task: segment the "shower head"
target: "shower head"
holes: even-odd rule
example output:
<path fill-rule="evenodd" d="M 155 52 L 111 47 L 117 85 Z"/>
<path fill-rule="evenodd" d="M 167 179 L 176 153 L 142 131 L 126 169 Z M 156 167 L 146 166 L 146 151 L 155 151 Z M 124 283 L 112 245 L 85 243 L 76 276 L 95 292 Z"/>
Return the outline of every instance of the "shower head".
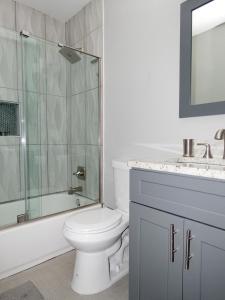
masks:
<path fill-rule="evenodd" d="M 58 45 L 62 48 L 59 51 L 59 53 L 63 55 L 71 64 L 73 64 L 81 60 L 81 58 L 78 54 L 77 51 L 72 49 L 65 46 Z"/>

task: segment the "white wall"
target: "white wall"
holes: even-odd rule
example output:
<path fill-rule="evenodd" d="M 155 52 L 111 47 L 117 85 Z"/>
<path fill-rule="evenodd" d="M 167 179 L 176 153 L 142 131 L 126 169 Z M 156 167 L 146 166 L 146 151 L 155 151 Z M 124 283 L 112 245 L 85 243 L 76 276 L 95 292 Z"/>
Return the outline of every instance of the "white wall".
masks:
<path fill-rule="evenodd" d="M 202 140 L 211 140 L 218 128 L 225 126 L 225 115 L 183 119 L 178 118 L 179 102 L 179 21 L 180 0 L 105 0 L 104 11 L 104 63 L 105 67 L 104 74 L 105 93 L 104 98 L 104 161 L 105 165 L 104 176 L 104 200 L 112 204 L 113 194 L 113 181 L 111 163 L 112 158 L 157 158 L 164 159 L 170 156 L 178 156 L 176 153 L 151 149 L 151 144 L 167 144 L 173 148 L 173 144 L 182 144 L 182 138 L 191 137 Z"/>

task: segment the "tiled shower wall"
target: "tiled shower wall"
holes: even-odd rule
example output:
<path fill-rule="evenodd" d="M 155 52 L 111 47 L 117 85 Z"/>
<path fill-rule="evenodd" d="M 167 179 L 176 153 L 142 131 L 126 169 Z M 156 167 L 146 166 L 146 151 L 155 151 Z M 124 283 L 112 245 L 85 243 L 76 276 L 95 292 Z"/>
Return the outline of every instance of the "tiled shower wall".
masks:
<path fill-rule="evenodd" d="M 102 18 L 102 8 L 101 1 L 93 1 L 78 14 L 83 14 L 83 18 L 79 24 L 82 33 L 78 39 L 75 33 L 78 28 L 74 17 L 67 23 L 67 33 L 66 35 L 65 24 L 58 21 L 36 10 L 11 0 L 0 0 L 0 26 L 18 32 L 22 29 L 29 31 L 34 36 L 52 42 L 53 49 L 59 41 L 64 43 L 67 37 L 66 43 L 73 44 L 83 43 L 82 46 L 89 52 L 101 56 L 102 52 L 102 21 L 98 21 Z M 68 148 L 64 132 L 67 120 L 65 111 L 66 103 L 66 96 L 55 92 L 57 88 L 56 86 L 53 92 L 49 91 L 44 100 L 46 103 L 46 120 L 48 143 L 42 145 L 42 179 L 43 193 L 52 193 L 64 190 L 68 187 L 68 172 L 67 168 Z M 79 142 L 72 147 L 72 155 L 73 169 L 82 164 L 82 160 L 85 160 L 89 175 L 86 182 L 89 187 L 86 194 L 94 199 L 96 192 L 96 181 L 98 169 L 99 142 L 99 140 L 95 139 L 97 129 L 96 124 L 97 120 L 93 120 L 93 113 L 97 108 L 97 97 L 95 94 L 97 86 L 90 89 L 86 88 L 82 91 L 85 102 L 85 115 L 83 116 L 79 109 L 82 105 L 76 94 L 73 96 L 75 100 L 74 105 L 75 114 L 78 114 L 81 121 L 85 119 L 84 123 L 90 125 L 91 130 L 90 137 L 90 141 Z M 22 197 L 21 192 L 21 186 L 23 186 L 20 175 L 20 155 L 19 138 L 13 137 L 0 137 L 0 202 L 18 199 Z M 16 68 L 18 65 L 18 55 L 17 43 L 10 44 L 1 44 L 0 49 L 0 101 L 18 102 L 21 98 L 21 79 Z M 34 144 L 31 148 L 31 156 L 35 154 L 35 150 L 39 145 Z M 57 57 L 51 64 L 58 66 Z M 54 56 L 49 49 L 49 57 L 54 60 Z M 47 69 L 47 77 L 56 76 L 56 74 L 49 74 Z M 60 132 L 54 132 L 54 128 L 60 128 Z M 41 94 L 37 98 L 42 99 Z M 89 115 L 86 119 L 86 113 Z M 74 127 L 78 124 L 72 124 Z M 48 50 L 46 49 L 47 56 Z"/>
<path fill-rule="evenodd" d="M 21 54 L 18 46 L 19 36 L 12 32 L 17 30 L 18 34 L 22 29 L 29 31 L 33 36 L 56 43 L 59 41 L 65 42 L 65 24 L 62 23 L 36 10 L 11 0 L 0 0 L 0 26 L 11 31 L 7 31 L 1 30 L 0 63 L 1 70 L 0 75 L 0 101 L 18 102 L 22 100 L 22 86 L 20 73 L 21 65 L 20 65 Z M 0 140 L 0 202 L 11 201 L 23 197 L 22 188 L 23 184 L 20 171 L 22 167 L 20 160 L 19 137 L 1 137 Z M 56 155 L 60 156 L 61 160 L 67 161 L 67 157 L 62 155 L 66 153 L 64 145 L 52 147 L 46 144 L 45 149 L 48 147 L 49 157 L 54 157 L 58 162 Z M 49 161 L 48 167 L 52 174 L 57 172 L 56 167 L 60 169 L 60 175 L 63 169 L 54 162 Z M 44 95 L 31 93 L 29 97 L 32 105 L 36 103 L 35 100 L 41 101 Z M 31 142 L 30 151 L 30 156 L 35 155 L 35 150 L 37 146 L 36 142 Z M 47 176 L 42 176 L 45 188 L 45 193 L 49 189 Z M 58 182 L 53 183 L 53 185 L 62 184 L 61 178 L 57 178 Z M 53 102 L 50 94 L 45 101 Z M 43 157 L 43 161 L 47 162 L 46 151 Z M 57 102 L 57 98 L 53 105 L 53 112 Z M 66 179 L 66 171 L 65 165 L 65 177 L 61 177 Z M 43 169 L 43 174 L 48 172 Z M 49 114 L 50 121 L 52 116 Z M 47 169 L 46 164 L 43 164 Z"/>
<path fill-rule="evenodd" d="M 97 56 L 102 57 L 103 53 L 103 0 L 94 0 L 89 3 L 66 23 L 66 35 L 67 43 L 72 47 L 79 48 L 83 48 L 87 52 Z"/>
<path fill-rule="evenodd" d="M 99 191 L 97 187 L 99 186 L 99 159 L 102 146 L 101 139 L 99 139 L 100 133 L 99 121 L 101 117 L 100 97 L 101 89 L 101 80 L 96 80 L 96 75 L 102 71 L 97 69 L 97 65 L 93 63 L 93 58 L 88 57 L 83 62 L 71 66 L 72 80 L 71 87 L 75 81 L 73 75 L 77 76 L 83 80 L 71 90 L 71 100 L 72 122 L 74 118 L 72 129 L 78 128 L 79 136 L 72 135 L 71 143 L 73 160 L 72 166 L 74 171 L 78 165 L 86 165 L 87 173 L 87 181 L 83 182 L 73 178 L 73 185 L 77 186 L 82 185 L 86 195 L 93 199 L 98 199 L 99 195 Z M 66 23 L 66 40 L 68 45 L 75 48 L 80 48 L 84 51 L 102 58 L 103 54 L 103 0 L 94 0 L 89 3 Z M 78 123 L 76 121 L 80 119 L 83 121 Z"/>

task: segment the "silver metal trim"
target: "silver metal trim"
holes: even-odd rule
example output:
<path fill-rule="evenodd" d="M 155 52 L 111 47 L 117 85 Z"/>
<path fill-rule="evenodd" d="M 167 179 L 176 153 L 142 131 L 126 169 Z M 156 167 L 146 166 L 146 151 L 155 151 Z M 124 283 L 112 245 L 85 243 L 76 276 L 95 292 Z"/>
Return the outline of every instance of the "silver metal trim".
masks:
<path fill-rule="evenodd" d="M 175 247 L 175 234 L 178 232 L 175 230 L 175 226 L 176 225 L 172 224 L 170 226 L 170 244 L 171 244 L 170 248 L 171 256 L 170 254 L 171 260 L 171 262 L 174 263 L 175 261 L 175 253 L 176 253 L 178 249 L 176 248 Z"/>
<path fill-rule="evenodd" d="M 224 142 L 223 158 L 224 160 L 225 158 L 225 129 L 219 129 L 216 133 L 214 137 L 216 140 L 223 140 Z"/>
<path fill-rule="evenodd" d="M 70 187 L 69 191 L 68 189 L 68 194 L 71 195 L 79 193 L 82 193 L 83 191 L 83 187 L 81 186 L 77 186 L 79 187 Z"/>
<path fill-rule="evenodd" d="M 183 157 L 194 157 L 193 151 L 194 143 L 194 139 L 183 139 Z"/>
<path fill-rule="evenodd" d="M 176 262 L 175 261 L 175 255 L 178 250 L 178 248 L 175 248 L 175 234 L 177 234 L 177 229 L 176 231 L 175 226 L 176 225 L 172 224 L 170 226 L 170 258 L 172 263 Z"/>
<path fill-rule="evenodd" d="M 20 165 L 23 169 L 22 176 L 23 174 L 23 184 L 24 192 L 24 196 L 23 198 L 25 202 L 25 212 L 29 217 L 30 204 L 28 200 L 27 190 L 28 184 L 28 177 L 29 175 L 27 174 L 28 170 L 27 165 L 27 143 L 26 139 L 27 127 L 25 115 L 26 113 L 26 92 L 24 80 L 24 48 L 23 37 L 27 38 L 28 37 L 28 32 L 22 30 L 20 36 L 21 36 L 20 41 L 21 39 L 21 69 L 22 91 L 22 95 L 23 101 L 21 98 L 20 105 Z M 22 190 L 22 184 L 21 186 L 21 192 Z"/>
<path fill-rule="evenodd" d="M 99 65 L 98 63 L 99 71 L 99 86 L 98 88 L 99 94 L 99 138 L 98 142 L 99 142 L 99 187 L 99 202 L 102 206 L 103 207 L 104 206 L 103 195 L 103 165 L 104 159 L 103 154 L 104 156 L 103 147 L 103 102 L 104 104 L 103 97 L 103 74 L 102 70 L 103 66 L 103 62 L 102 58 L 99 58 Z"/>
<path fill-rule="evenodd" d="M 74 175 L 79 179 L 81 180 L 85 180 L 86 178 L 86 168 L 82 166 L 77 166 L 77 171 L 74 171 L 73 174 Z"/>
<path fill-rule="evenodd" d="M 186 245 L 185 254 L 186 252 L 185 259 L 185 269 L 188 270 L 190 269 L 190 260 L 192 259 L 193 255 L 191 253 L 191 241 L 193 238 L 192 233 L 191 235 L 191 231 L 189 228 L 186 233 Z"/>

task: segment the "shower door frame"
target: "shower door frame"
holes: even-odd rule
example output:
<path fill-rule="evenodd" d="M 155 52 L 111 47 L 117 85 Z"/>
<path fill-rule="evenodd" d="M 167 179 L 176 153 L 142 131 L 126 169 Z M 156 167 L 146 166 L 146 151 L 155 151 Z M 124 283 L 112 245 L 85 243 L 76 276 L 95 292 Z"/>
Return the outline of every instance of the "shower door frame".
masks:
<path fill-rule="evenodd" d="M 34 222 L 41 219 L 52 217 L 62 214 L 69 213 L 69 212 L 79 210 L 100 204 L 102 207 L 103 205 L 102 197 L 103 193 L 103 135 L 103 90 L 102 62 L 102 58 L 79 49 L 68 46 L 59 42 L 57 47 L 66 47 L 70 49 L 78 52 L 85 55 L 91 56 L 94 58 L 98 59 L 98 100 L 99 105 L 98 109 L 99 113 L 98 148 L 98 157 L 99 165 L 98 163 L 99 175 L 99 198 L 98 202 L 97 202 L 80 207 L 70 209 L 48 215 L 37 217 L 38 218 L 29 219 L 30 202 L 27 193 L 28 181 L 27 144 L 26 136 L 27 138 L 26 113 L 25 101 L 24 99 L 26 92 L 24 85 L 23 55 L 23 39 L 31 38 L 40 40 L 46 43 L 48 42 L 47 40 L 35 37 L 25 30 L 20 30 L 21 56 L 21 64 L 22 68 L 21 72 L 22 84 L 22 92 L 23 98 L 22 103 L 20 103 L 19 111 L 20 121 L 20 148 L 21 146 L 20 162 L 24 161 L 24 189 L 25 211 L 25 221 L 23 224 Z M 17 226 L 19 224 L 15 224 L 4 227 L 4 228 Z M 77 194 L 77 195 L 85 198 L 89 198 L 88 197 Z M 38 197 L 44 196 L 43 194 Z M 68 96 L 66 93 L 66 99 Z M 70 159 L 71 161 L 71 157 L 69 154 Z"/>

